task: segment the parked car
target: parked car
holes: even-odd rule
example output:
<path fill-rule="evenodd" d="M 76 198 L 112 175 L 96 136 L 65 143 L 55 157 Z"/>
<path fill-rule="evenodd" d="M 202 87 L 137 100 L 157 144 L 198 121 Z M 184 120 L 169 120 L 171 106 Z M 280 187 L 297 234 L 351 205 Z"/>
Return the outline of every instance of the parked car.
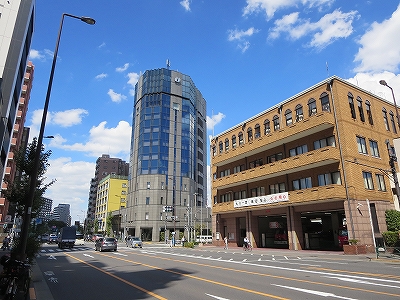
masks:
<path fill-rule="evenodd" d="M 50 238 L 49 234 L 44 234 L 42 235 L 41 236 L 41 242 L 49 242 L 49 238 Z"/>
<path fill-rule="evenodd" d="M 97 239 L 105 237 L 102 235 L 104 234 L 93 234 L 92 239 L 93 242 L 96 242 L 97 240 Z"/>
<path fill-rule="evenodd" d="M 138 248 L 136 247 L 142 248 L 142 240 L 138 237 L 128 236 L 126 240 L 126 245 L 127 247 Z"/>
<path fill-rule="evenodd" d="M 110 250 L 117 251 L 117 242 L 116 238 L 103 237 L 99 237 L 95 242 L 95 251 L 103 251 L 107 250 L 112 251 Z"/>
<path fill-rule="evenodd" d="M 57 234 L 50 234 L 48 242 L 49 244 L 53 243 L 57 243 Z"/>

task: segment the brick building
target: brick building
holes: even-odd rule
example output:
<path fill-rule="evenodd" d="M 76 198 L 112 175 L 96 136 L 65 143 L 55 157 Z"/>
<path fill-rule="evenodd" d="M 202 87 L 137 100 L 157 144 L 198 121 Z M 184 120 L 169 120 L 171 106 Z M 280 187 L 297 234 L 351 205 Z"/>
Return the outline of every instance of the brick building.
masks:
<path fill-rule="evenodd" d="M 386 230 L 385 211 L 399 206 L 391 188 L 393 182 L 389 162 L 389 150 L 393 151 L 393 141 L 398 135 L 400 129 L 396 124 L 396 111 L 393 104 L 338 77 L 333 76 L 231 128 L 213 137 L 211 141 L 212 206 L 213 232 L 218 244 L 226 235 L 230 244 L 242 246 L 244 236 L 249 237 L 254 247 L 329 250 L 341 249 L 342 233 L 348 232 L 348 238 L 357 239 L 359 243 L 373 245 L 382 241 L 382 232 Z"/>

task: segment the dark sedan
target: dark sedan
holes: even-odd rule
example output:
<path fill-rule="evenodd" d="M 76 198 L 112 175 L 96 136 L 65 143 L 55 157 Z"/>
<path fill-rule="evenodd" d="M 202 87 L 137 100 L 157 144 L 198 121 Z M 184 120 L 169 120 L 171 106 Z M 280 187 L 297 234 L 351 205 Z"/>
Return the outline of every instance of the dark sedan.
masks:
<path fill-rule="evenodd" d="M 112 251 L 117 251 L 117 242 L 116 238 L 102 237 L 103 238 L 98 238 L 95 242 L 95 251 L 103 251 L 107 250 Z"/>

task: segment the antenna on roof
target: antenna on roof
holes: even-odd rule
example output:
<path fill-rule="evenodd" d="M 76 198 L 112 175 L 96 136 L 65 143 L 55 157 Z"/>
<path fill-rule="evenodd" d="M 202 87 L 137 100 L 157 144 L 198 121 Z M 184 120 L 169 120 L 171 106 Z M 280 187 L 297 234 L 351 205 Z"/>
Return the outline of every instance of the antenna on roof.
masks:
<path fill-rule="evenodd" d="M 167 69 L 171 68 L 170 67 L 170 60 L 168 59 L 167 58 L 166 63 Z"/>
<path fill-rule="evenodd" d="M 326 67 L 327 73 L 327 77 L 329 77 L 329 68 L 327 60 L 326 63 Z"/>

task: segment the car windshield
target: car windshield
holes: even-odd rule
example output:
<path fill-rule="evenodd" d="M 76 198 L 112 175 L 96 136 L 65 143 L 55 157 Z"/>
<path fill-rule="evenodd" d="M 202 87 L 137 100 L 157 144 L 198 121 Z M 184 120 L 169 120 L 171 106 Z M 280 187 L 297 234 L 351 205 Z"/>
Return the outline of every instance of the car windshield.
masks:
<path fill-rule="evenodd" d="M 116 240 L 113 238 L 106 238 L 105 241 L 109 242 L 113 242 Z"/>
<path fill-rule="evenodd" d="M 136 237 L 133 237 L 132 240 L 139 241 L 140 241 L 140 238 Z"/>

